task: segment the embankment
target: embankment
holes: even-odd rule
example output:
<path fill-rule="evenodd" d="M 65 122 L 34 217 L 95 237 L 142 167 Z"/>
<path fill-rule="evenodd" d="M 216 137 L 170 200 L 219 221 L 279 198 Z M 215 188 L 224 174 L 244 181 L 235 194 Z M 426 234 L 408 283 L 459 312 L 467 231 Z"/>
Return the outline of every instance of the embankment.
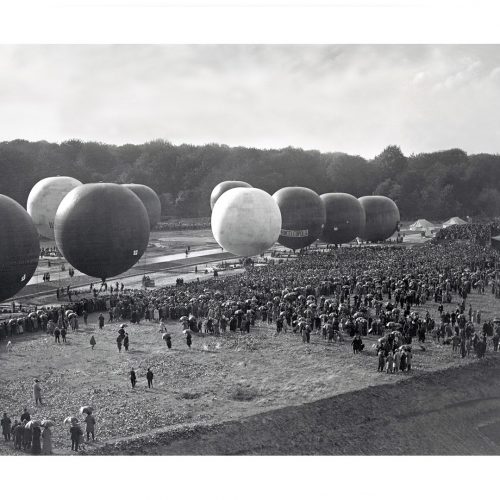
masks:
<path fill-rule="evenodd" d="M 371 387 L 302 405 L 289 407 L 263 413 L 239 420 L 210 425 L 179 426 L 152 435 L 117 441 L 94 451 L 99 454 L 214 455 L 446 455 L 495 455 L 500 453 L 500 357 L 493 356 L 464 367 L 417 375 L 396 383 Z"/>

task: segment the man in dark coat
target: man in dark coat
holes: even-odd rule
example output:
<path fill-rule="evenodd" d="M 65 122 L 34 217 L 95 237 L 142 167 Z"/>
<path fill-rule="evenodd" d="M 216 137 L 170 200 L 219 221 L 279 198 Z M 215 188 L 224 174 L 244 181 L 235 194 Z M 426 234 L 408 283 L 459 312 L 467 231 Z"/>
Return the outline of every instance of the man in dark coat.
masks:
<path fill-rule="evenodd" d="M 151 368 L 148 368 L 146 376 L 148 384 L 148 388 L 153 388 L 153 380 L 154 376 L 152 370 L 151 372 Z"/>
<path fill-rule="evenodd" d="M 136 382 L 136 375 L 134 370 L 131 370 L 130 375 L 130 379 L 132 387 L 133 388 L 135 388 Z"/>

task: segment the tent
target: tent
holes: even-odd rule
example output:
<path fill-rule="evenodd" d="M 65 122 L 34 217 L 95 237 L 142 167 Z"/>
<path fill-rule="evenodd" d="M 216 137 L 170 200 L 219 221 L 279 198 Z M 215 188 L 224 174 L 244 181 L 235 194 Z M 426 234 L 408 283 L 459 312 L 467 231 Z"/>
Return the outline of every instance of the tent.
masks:
<path fill-rule="evenodd" d="M 427 229 L 432 229 L 436 227 L 436 226 L 427 220 L 425 219 L 420 219 L 410 225 L 410 230 L 417 231 L 424 231 Z"/>
<path fill-rule="evenodd" d="M 452 217 L 447 221 L 442 224 L 443 228 L 445 228 L 454 225 L 458 225 L 467 224 L 467 222 L 458 217 Z"/>
<path fill-rule="evenodd" d="M 491 237 L 491 247 L 500 252 L 500 235 L 495 236 Z"/>

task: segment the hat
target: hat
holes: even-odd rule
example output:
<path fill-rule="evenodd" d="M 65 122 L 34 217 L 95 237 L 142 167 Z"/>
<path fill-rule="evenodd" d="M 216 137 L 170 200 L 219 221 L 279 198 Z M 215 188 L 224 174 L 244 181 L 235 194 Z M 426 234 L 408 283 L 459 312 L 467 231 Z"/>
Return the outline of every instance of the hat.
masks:
<path fill-rule="evenodd" d="M 35 379 L 35 383 L 39 383 L 39 380 L 37 379 Z"/>
<path fill-rule="evenodd" d="M 122 324 L 121 323 L 120 328 L 125 328 L 127 325 L 126 324 Z"/>

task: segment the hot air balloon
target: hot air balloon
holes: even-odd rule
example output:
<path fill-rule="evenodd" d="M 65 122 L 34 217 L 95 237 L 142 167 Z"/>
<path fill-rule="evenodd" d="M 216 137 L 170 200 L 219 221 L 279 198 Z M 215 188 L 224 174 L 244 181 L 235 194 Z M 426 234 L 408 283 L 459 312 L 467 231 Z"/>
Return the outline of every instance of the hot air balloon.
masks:
<path fill-rule="evenodd" d="M 62 254 L 72 266 L 87 275 L 104 279 L 121 274 L 126 271 L 136 263 L 146 250 L 149 238 L 149 218 L 143 203 L 130 189 L 120 185 L 110 183 L 85 184 L 71 191 L 62 201 L 57 211 L 55 219 L 55 235 L 56 243 Z"/>
<path fill-rule="evenodd" d="M 30 216 L 19 203 L 4 195 L 0 195 L 0 302 L 12 297 L 26 285 L 36 270 L 40 253 L 39 238 L 36 228 Z"/>
<path fill-rule="evenodd" d="M 282 225 L 278 242 L 284 246 L 294 250 L 306 247 L 316 241 L 322 232 L 325 221 L 325 207 L 319 195 L 310 189 L 303 187 L 286 187 L 277 191 L 273 196 L 280 210 L 282 218 Z"/>
<path fill-rule="evenodd" d="M 134 192 L 140 199 L 144 205 L 147 211 L 149 219 L 151 229 L 160 221 L 161 217 L 161 203 L 159 198 L 155 191 L 149 187 L 145 185 L 139 184 L 124 184 L 124 186 L 128 188 Z"/>
<path fill-rule="evenodd" d="M 241 181 L 225 181 L 220 183 L 213 189 L 211 194 L 210 201 L 211 209 L 213 210 L 215 204 L 222 194 L 231 189 L 239 187 L 246 187 L 248 188 L 253 186 L 245 182 Z"/>
<path fill-rule="evenodd" d="M 336 244 L 348 243 L 355 239 L 364 230 L 365 222 L 365 213 L 363 207 L 357 198 L 347 193 L 327 193 L 320 196 L 325 206 L 326 214 L 326 220 L 321 239 L 327 243 Z"/>
<path fill-rule="evenodd" d="M 359 236 L 366 241 L 381 241 L 390 237 L 397 229 L 400 220 L 400 216 L 398 208 L 394 201 L 384 196 L 365 196 L 358 199 L 365 211 L 366 217 L 365 229 Z"/>
<path fill-rule="evenodd" d="M 50 239 L 54 239 L 54 220 L 57 209 L 63 198 L 74 188 L 83 184 L 79 181 L 71 177 L 61 176 L 44 178 L 36 183 L 30 192 L 27 202 L 27 211 L 31 216 L 39 234 L 44 237 Z"/>
<path fill-rule="evenodd" d="M 278 239 L 281 227 L 281 215 L 279 207 L 273 198 L 267 193 L 259 189 L 238 187 L 230 190 L 222 195 L 214 206 L 211 219 L 212 232 L 217 242 L 227 251 L 239 256 L 250 256 L 259 254 L 270 248 Z"/>

